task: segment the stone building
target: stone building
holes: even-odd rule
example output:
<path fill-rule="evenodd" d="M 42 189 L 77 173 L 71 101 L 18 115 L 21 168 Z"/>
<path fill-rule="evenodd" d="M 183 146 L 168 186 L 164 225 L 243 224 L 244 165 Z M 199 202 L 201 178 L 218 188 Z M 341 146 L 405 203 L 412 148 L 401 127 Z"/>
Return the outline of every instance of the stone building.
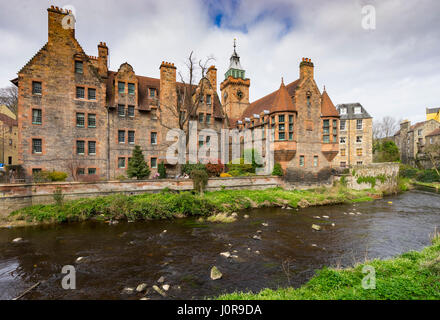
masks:
<path fill-rule="evenodd" d="M 18 73 L 18 78 L 11 81 L 18 86 L 18 142 L 19 160 L 29 175 L 41 170 L 58 170 L 68 172 L 71 177 L 93 176 L 107 179 L 125 175 L 129 159 L 135 145 L 140 145 L 153 172 L 155 171 L 160 161 L 165 161 L 166 148 L 164 142 L 168 127 L 178 127 L 179 118 L 172 109 L 177 103 L 185 85 L 176 81 L 176 68 L 172 63 L 161 62 L 159 79 L 137 75 L 131 65 L 127 63 L 122 64 L 117 71 L 108 71 L 109 50 L 105 42 L 98 43 L 98 56 L 90 56 L 85 53 L 76 38 L 74 28 L 66 28 L 65 19 L 70 19 L 69 12 L 57 7 L 50 7 L 48 11 L 48 41 Z M 216 92 L 216 69 L 212 66 L 200 83 L 204 85 L 203 96 L 196 114 L 191 114 L 191 119 L 198 120 L 200 127 L 211 127 L 218 130 L 223 126 L 224 118 L 219 98 Z M 197 88 L 192 85 L 191 90 L 200 93 L 200 84 Z"/>
<path fill-rule="evenodd" d="M 426 119 L 427 121 L 433 119 L 439 122 L 440 122 L 440 107 L 438 108 L 426 108 Z"/>
<path fill-rule="evenodd" d="M 407 164 L 414 166 L 419 166 L 426 167 L 425 161 L 424 150 L 427 143 L 432 141 L 426 138 L 435 138 L 435 135 L 431 135 L 436 129 L 440 128 L 440 123 L 433 119 L 430 120 L 419 122 L 413 125 L 407 120 L 402 121 L 400 125 L 400 129 L 394 136 L 394 140 L 400 151 L 401 162 Z"/>
<path fill-rule="evenodd" d="M 273 129 L 273 134 L 275 161 L 281 164 L 286 171 L 286 178 L 291 181 L 309 181 L 326 180 L 330 176 L 333 158 L 338 154 L 339 124 L 339 115 L 326 91 L 321 93 L 314 79 L 314 65 L 310 59 L 304 58 L 299 67 L 299 79 L 285 85 L 283 79 L 279 89 L 249 104 L 249 80 L 244 77 L 244 71 L 241 67 L 238 55 L 233 51 L 230 68 L 226 74 L 226 80 L 221 84 L 223 103 L 227 108 L 231 126 L 241 129 L 247 128 L 249 129 L 262 128 L 265 133 L 267 129 Z"/>
<path fill-rule="evenodd" d="M 0 163 L 4 165 L 16 165 L 18 161 L 18 152 L 17 148 L 18 136 L 18 127 L 17 123 L 16 116 L 10 109 L 5 106 L 0 106 Z"/>
<path fill-rule="evenodd" d="M 334 160 L 334 165 L 343 168 L 355 165 L 368 165 L 372 163 L 373 156 L 372 149 L 373 145 L 372 132 L 372 118 L 362 105 L 359 103 L 350 103 L 348 104 L 341 104 L 337 105 L 337 109 L 340 116 L 340 128 L 339 149 L 339 153 Z"/>
<path fill-rule="evenodd" d="M 222 128 L 274 128 L 275 161 L 280 163 L 287 172 L 288 179 L 295 181 L 328 179 L 334 160 L 339 151 L 339 114 L 325 90 L 321 93 L 314 79 L 314 65 L 310 59 L 303 58 L 299 68 L 299 79 L 285 85 L 283 80 L 279 89 L 254 102 L 249 101 L 250 80 L 246 77 L 235 46 L 225 78 L 220 84 L 221 100 L 217 93 L 217 69 L 212 65 L 197 84 L 187 84 L 176 81 L 176 67 L 170 62 L 161 62 L 159 78 L 138 75 L 129 63 L 124 63 L 115 71 L 108 70 L 109 48 L 105 42 L 98 43 L 98 56 L 87 55 L 75 37 L 75 30 L 70 13 L 57 7 L 50 7 L 48 11 L 48 41 L 18 73 L 18 78 L 11 81 L 18 86 L 18 159 L 28 175 L 43 170 L 59 170 L 69 173 L 70 178 L 79 179 L 95 178 L 108 179 L 124 175 L 135 144 L 140 146 L 153 173 L 162 160 L 168 167 L 168 172 L 172 173 L 175 168 L 166 162 L 165 155 L 170 142 L 166 142 L 166 136 L 170 128 L 182 128 L 182 119 L 197 120 L 198 130 L 210 128 L 218 133 Z M 198 148 L 209 144 L 208 138 L 197 134 Z M 196 109 L 189 108 L 193 104 L 198 104 Z"/>

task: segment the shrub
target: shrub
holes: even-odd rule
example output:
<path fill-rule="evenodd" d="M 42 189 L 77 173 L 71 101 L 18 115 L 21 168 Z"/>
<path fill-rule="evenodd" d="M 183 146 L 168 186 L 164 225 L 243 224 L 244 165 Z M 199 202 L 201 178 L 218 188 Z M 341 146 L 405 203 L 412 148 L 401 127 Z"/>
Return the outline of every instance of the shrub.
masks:
<path fill-rule="evenodd" d="M 242 176 L 244 173 L 242 171 L 238 170 L 234 169 L 236 170 L 232 170 L 228 171 L 228 174 L 233 177 Z"/>
<path fill-rule="evenodd" d="M 182 170 L 182 174 L 186 174 L 191 175 L 191 172 L 194 170 L 201 170 L 206 172 L 206 166 L 203 164 L 199 163 L 195 164 L 191 164 L 187 163 L 188 164 L 183 164 L 182 167 L 181 172 Z"/>
<path fill-rule="evenodd" d="M 207 172 L 209 176 L 218 176 L 223 172 L 225 167 L 223 164 L 219 163 L 217 164 L 209 163 L 205 165 L 206 169 Z"/>
<path fill-rule="evenodd" d="M 224 178 L 228 177 L 232 177 L 232 175 L 228 173 L 222 173 L 221 172 L 220 177 Z"/>
<path fill-rule="evenodd" d="M 279 163 L 275 163 L 272 173 L 272 175 L 277 176 L 283 176 L 284 174 L 283 170 L 280 164 Z"/>
<path fill-rule="evenodd" d="M 158 167 L 159 179 L 165 179 L 167 177 L 166 168 L 164 163 L 163 161 L 159 163 Z"/>
<path fill-rule="evenodd" d="M 407 165 L 400 165 L 399 172 L 399 176 L 404 178 L 408 178 L 412 179 L 416 177 L 418 172 L 418 170 L 417 169 Z"/>
<path fill-rule="evenodd" d="M 244 158 L 240 158 L 232 161 L 228 163 L 227 167 L 228 169 L 229 174 L 231 170 L 232 171 L 237 171 L 241 173 L 237 175 L 242 175 L 247 172 L 250 173 L 255 173 L 255 169 L 252 164 L 245 164 L 245 160 Z M 233 174 L 231 173 L 231 175 L 235 175 Z"/>
<path fill-rule="evenodd" d="M 33 178 L 33 182 L 38 183 L 43 183 L 48 182 L 50 181 L 49 176 L 50 172 L 43 170 L 38 172 L 33 173 L 32 178 Z"/>
<path fill-rule="evenodd" d="M 440 178 L 436 172 L 436 171 L 432 169 L 427 169 L 429 170 L 424 170 L 418 173 L 416 177 L 416 179 L 417 181 L 430 183 L 435 182 L 440 182 Z"/>
<path fill-rule="evenodd" d="M 191 178 L 193 181 L 193 187 L 197 192 L 202 193 L 204 190 L 208 182 L 208 175 L 206 171 L 204 170 L 192 170 L 191 173 Z"/>
<path fill-rule="evenodd" d="M 58 206 L 62 206 L 63 204 L 64 196 L 60 187 L 57 187 L 55 191 L 53 193 L 53 197 L 55 202 Z"/>
<path fill-rule="evenodd" d="M 115 179 L 120 181 L 127 180 L 127 177 L 124 175 L 119 175 L 115 177 Z"/>
<path fill-rule="evenodd" d="M 129 178 L 137 177 L 135 178 L 139 180 L 141 179 L 148 178 L 150 174 L 150 170 L 146 162 L 145 161 L 144 156 L 140 147 L 140 146 L 136 145 L 134 151 L 133 149 L 132 157 L 129 162 L 128 165 L 127 174 Z"/>
<path fill-rule="evenodd" d="M 53 171 L 48 173 L 48 177 L 50 181 L 57 182 L 66 181 L 68 174 L 64 172 L 57 171 Z"/>

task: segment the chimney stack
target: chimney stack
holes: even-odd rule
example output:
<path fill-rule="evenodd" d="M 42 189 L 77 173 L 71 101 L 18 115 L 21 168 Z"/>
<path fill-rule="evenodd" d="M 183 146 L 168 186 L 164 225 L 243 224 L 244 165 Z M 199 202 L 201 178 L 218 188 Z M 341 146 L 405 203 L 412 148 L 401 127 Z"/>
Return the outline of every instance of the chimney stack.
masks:
<path fill-rule="evenodd" d="M 314 77 L 314 64 L 312 63 L 310 58 L 302 58 L 302 60 L 300 64 L 300 79 L 310 78 L 313 79 Z"/>
<path fill-rule="evenodd" d="M 105 42 L 100 42 L 98 45 L 98 71 L 101 77 L 106 77 L 108 76 L 108 48 Z"/>
<path fill-rule="evenodd" d="M 214 65 L 213 65 L 209 67 L 206 76 L 209 81 L 210 81 L 212 87 L 216 92 L 217 90 L 217 70 Z"/>
<path fill-rule="evenodd" d="M 75 38 L 75 18 L 72 13 L 73 12 L 57 7 L 52 6 L 47 9 L 48 13 L 48 40 L 49 44 L 56 42 L 61 42 L 65 40 L 65 38 Z"/>

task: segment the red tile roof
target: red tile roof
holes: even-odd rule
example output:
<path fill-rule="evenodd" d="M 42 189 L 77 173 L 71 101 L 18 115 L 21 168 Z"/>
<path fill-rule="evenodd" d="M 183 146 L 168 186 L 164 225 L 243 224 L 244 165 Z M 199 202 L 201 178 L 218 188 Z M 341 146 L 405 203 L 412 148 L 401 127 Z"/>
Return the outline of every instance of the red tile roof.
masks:
<path fill-rule="evenodd" d="M 336 109 L 330 98 L 325 90 L 323 91 L 321 98 L 321 115 L 325 117 L 339 117 L 339 113 Z"/>
<path fill-rule="evenodd" d="M 277 97 L 278 93 L 282 89 L 281 88 L 255 101 L 249 105 L 246 109 L 243 114 L 243 118 L 247 117 L 251 117 L 255 114 L 261 114 L 265 110 L 272 111 L 275 105 L 275 101 Z M 299 84 L 300 80 L 299 79 L 285 86 L 285 88 L 292 103 L 293 109 L 294 107 L 296 111 L 296 107 L 292 100 L 292 99 Z M 283 95 L 284 97 L 284 92 Z"/>

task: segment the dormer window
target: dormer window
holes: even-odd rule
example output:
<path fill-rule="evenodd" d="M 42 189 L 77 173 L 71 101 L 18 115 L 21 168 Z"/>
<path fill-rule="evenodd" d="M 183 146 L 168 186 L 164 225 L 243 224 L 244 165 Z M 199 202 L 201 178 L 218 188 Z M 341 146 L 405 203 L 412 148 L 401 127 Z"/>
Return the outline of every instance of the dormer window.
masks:
<path fill-rule="evenodd" d="M 345 108 L 340 108 L 340 114 L 343 115 L 347 114 L 347 109 Z"/>
<path fill-rule="evenodd" d="M 362 112 L 362 108 L 360 107 L 355 107 L 354 109 L 354 113 L 357 114 L 361 114 Z"/>
<path fill-rule="evenodd" d="M 75 61 L 75 73 L 79 74 L 83 74 L 83 62 L 81 61 Z"/>

